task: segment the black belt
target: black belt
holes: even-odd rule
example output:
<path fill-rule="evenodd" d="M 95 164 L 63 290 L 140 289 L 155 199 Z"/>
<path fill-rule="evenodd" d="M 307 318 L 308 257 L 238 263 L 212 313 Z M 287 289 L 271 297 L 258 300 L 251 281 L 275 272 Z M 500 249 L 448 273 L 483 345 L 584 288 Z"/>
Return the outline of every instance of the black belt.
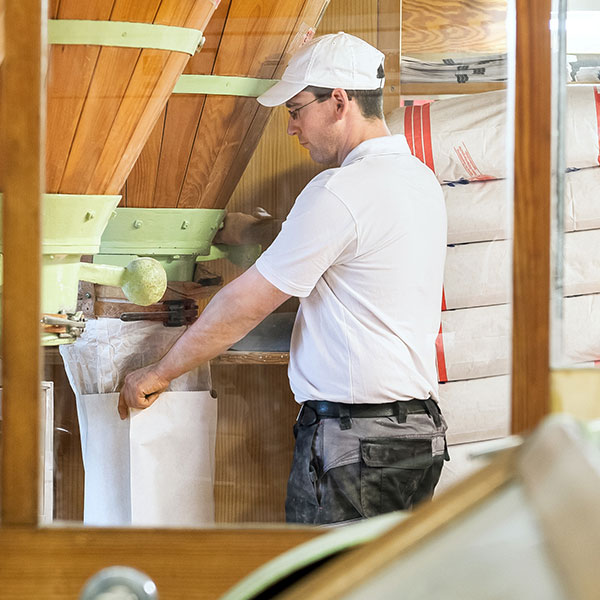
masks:
<path fill-rule="evenodd" d="M 349 404 L 324 401 L 307 401 L 303 403 L 298 419 L 298 423 L 303 426 L 309 426 L 315 423 L 321 418 L 340 418 L 342 429 L 350 429 L 350 418 L 370 418 L 396 416 L 402 421 L 406 420 L 406 414 L 428 413 L 437 424 L 441 422 L 439 409 L 435 401 L 429 398 L 425 400 L 414 399 L 406 401 L 398 401 L 380 404 Z"/>

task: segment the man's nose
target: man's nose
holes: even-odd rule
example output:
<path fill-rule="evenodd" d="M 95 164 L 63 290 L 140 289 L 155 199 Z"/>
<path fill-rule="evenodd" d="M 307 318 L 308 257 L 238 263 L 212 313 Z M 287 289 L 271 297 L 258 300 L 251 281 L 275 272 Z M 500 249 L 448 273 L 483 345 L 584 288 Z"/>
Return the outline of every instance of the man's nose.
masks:
<path fill-rule="evenodd" d="M 297 134 L 298 130 L 297 122 L 293 120 L 291 116 L 288 117 L 287 134 L 292 136 Z"/>

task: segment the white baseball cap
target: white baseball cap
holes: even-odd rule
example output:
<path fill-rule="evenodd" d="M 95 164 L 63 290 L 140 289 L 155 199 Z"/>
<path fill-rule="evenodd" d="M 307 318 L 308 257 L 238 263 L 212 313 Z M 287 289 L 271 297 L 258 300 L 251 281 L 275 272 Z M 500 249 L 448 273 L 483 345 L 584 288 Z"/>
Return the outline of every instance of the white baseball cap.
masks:
<path fill-rule="evenodd" d="M 317 37 L 304 46 L 292 57 L 279 82 L 257 98 L 260 104 L 271 107 L 285 103 L 308 86 L 314 86 L 328 88 L 340 88 L 350 90 L 368 90 L 382 88 L 384 84 L 383 70 L 384 54 L 360 38 L 343 32 Z"/>

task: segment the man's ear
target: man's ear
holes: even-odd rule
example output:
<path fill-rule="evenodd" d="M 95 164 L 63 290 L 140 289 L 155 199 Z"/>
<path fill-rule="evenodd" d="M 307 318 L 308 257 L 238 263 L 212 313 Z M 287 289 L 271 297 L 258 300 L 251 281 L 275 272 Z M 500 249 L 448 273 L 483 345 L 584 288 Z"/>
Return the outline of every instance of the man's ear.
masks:
<path fill-rule="evenodd" d="M 349 109 L 350 98 L 348 96 L 345 90 L 341 88 L 335 88 L 332 92 L 331 96 L 333 100 L 335 108 L 335 112 L 337 119 L 342 118 L 346 114 Z"/>

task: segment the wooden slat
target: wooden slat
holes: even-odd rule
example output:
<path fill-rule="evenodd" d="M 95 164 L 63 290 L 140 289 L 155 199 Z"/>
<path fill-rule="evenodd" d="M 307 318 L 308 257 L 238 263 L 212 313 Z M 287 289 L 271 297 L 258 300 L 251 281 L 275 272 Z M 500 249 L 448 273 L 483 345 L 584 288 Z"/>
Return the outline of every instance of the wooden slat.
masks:
<path fill-rule="evenodd" d="M 47 102 L 48 106 L 47 123 L 46 172 L 46 191 L 50 193 L 58 192 L 78 124 L 100 51 L 100 47 L 90 46 L 76 46 L 52 45 L 49 54 L 48 87 Z M 82 2 L 78 0 L 54 0 L 50 7 L 50 18 L 66 19 L 108 20 L 114 4 L 114 0 L 97 0 L 93 2 Z"/>
<path fill-rule="evenodd" d="M 101 47 L 99 54 L 93 79 L 84 104 L 59 190 L 63 193 L 88 193 L 89 185 L 99 159 L 102 154 L 124 95 L 141 53 L 139 49 L 129 48 Z M 160 0 L 149 0 L 142 6 L 134 0 L 116 0 L 110 19 L 116 21 L 129 21 L 152 22 L 160 5 Z M 98 189 L 94 193 L 104 193 L 104 190 Z"/>
<path fill-rule="evenodd" d="M 531 429 L 549 412 L 550 382 L 549 378 L 550 272 L 551 84 L 551 43 L 548 25 L 551 13 L 551 0 L 540 0 L 534 3 L 518 0 L 516 4 L 517 15 L 516 78 L 514 213 L 512 377 L 512 432 L 518 433 Z"/>
<path fill-rule="evenodd" d="M 177 80 L 189 59 L 189 55 L 178 52 L 168 52 L 150 49 L 143 49 L 113 124 L 112 130 L 88 187 L 88 193 L 93 193 L 95 189 L 106 190 L 102 193 L 115 193 L 121 188 L 139 155 Z M 212 13 L 213 5 L 209 0 L 163 0 L 154 22 L 158 24 L 167 25 L 185 26 L 203 29 Z"/>
<path fill-rule="evenodd" d="M 11 525 L 36 526 L 38 516 L 39 424 L 40 371 L 41 365 L 39 341 L 40 297 L 40 198 L 43 191 L 43 170 L 45 117 L 43 84 L 46 76 L 41 58 L 45 51 L 41 43 L 46 24 L 40 0 L 6 0 L 6 19 L 10 26 L 6 28 L 6 49 L 2 98 L 5 173 L 3 207 L 3 257 L 2 337 L 3 419 L 1 506 L 2 523 L 5 527 Z"/>
<path fill-rule="evenodd" d="M 129 188 L 130 192 L 126 199 L 122 199 L 121 205 L 131 207 L 138 207 L 151 206 L 154 195 L 156 183 L 158 167 L 158 162 L 161 151 L 166 113 L 166 108 L 158 119 L 139 156 L 127 180 L 130 184 Z"/>
<path fill-rule="evenodd" d="M 230 365 L 241 364 L 272 365 L 281 364 L 289 364 L 289 352 L 265 352 L 251 351 L 247 352 L 243 351 L 228 351 L 211 360 L 211 364 L 217 365 L 232 364 Z"/>
<path fill-rule="evenodd" d="M 231 163 L 231 168 L 228 174 L 223 180 L 217 194 L 215 206 L 220 207 L 226 206 L 249 161 L 255 150 L 273 111 L 256 103 L 256 109 L 250 125 L 247 129 L 237 151 Z M 326 1 L 322 0 L 308 1 L 299 15 L 293 29 L 294 35 L 290 37 L 283 54 L 273 73 L 270 78 L 276 79 L 280 78 L 286 66 L 290 56 L 295 53 L 304 40 L 304 32 L 307 24 L 318 25 L 327 5 Z M 249 103 L 244 102 L 244 107 Z"/>
<path fill-rule="evenodd" d="M 471 82 L 462 84 L 450 82 L 428 83 L 414 83 L 410 82 L 401 84 L 401 93 L 403 97 L 407 97 L 422 96 L 426 98 L 430 98 L 440 95 L 451 95 L 466 94 L 483 93 L 496 90 L 506 89 L 506 82 Z"/>
<path fill-rule="evenodd" d="M 246 129 L 258 107 L 256 100 L 231 97 L 208 97 L 205 103 L 202 120 L 198 129 L 184 185 L 178 203 L 178 207 L 193 207 L 214 208 L 219 207 L 216 200 L 223 184 L 228 177 L 233 175 L 230 171 L 231 164 L 237 153 Z M 216 75 L 243 75 L 251 77 L 272 78 L 305 0 L 285 0 L 277 3 L 258 5 L 246 2 L 232 2 L 214 70 Z M 241 35 L 245 35 L 245 44 L 239 44 Z"/>
<path fill-rule="evenodd" d="M 151 207 L 176 207 L 179 195 L 185 175 L 193 142 L 204 104 L 205 95 L 174 95 L 168 100 L 165 120 L 163 125 L 161 151 L 159 156 L 146 156 L 149 152 L 145 146 L 130 175 L 132 191 L 135 185 L 133 180 L 140 161 L 157 160 L 157 177 L 151 203 L 147 197 L 144 203 L 127 202 L 129 206 Z M 185 68 L 185 73 L 202 74 L 211 74 L 225 23 L 230 0 L 222 0 L 205 29 L 206 41 L 201 51 L 190 59 Z"/>
<path fill-rule="evenodd" d="M 216 600 L 229 588 L 266 561 L 299 544 L 313 539 L 322 532 L 313 528 L 225 530 L 122 530 L 87 528 L 83 529 L 49 529 L 34 531 L 17 528 L 0 530 L 0 547 L 3 551 L 0 573 L 0 587 L 2 598 L 25 600 L 61 600 L 78 598 L 86 580 L 103 568 L 114 565 L 127 565 L 147 573 L 156 583 L 161 600 Z"/>

